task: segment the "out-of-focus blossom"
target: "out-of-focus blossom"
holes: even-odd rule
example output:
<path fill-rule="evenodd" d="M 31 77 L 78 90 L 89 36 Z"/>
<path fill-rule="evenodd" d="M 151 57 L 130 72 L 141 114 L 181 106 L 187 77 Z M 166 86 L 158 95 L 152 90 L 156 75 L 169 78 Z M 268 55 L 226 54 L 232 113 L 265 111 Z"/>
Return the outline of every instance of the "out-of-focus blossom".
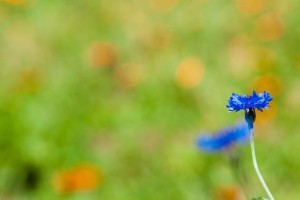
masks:
<path fill-rule="evenodd" d="M 170 11 L 174 10 L 174 9 L 178 3 L 178 0 L 150 0 L 150 4 L 151 8 L 152 8 L 157 11 L 159 12 L 166 13 L 170 12 Z"/>
<path fill-rule="evenodd" d="M 143 77 L 142 69 L 140 65 L 135 63 L 130 63 L 122 65 L 116 69 L 114 73 L 114 77 L 119 85 L 123 88 L 128 89 L 132 89 L 138 86 L 141 81 L 142 81 Z"/>
<path fill-rule="evenodd" d="M 87 48 L 86 53 L 86 60 L 89 65 L 96 68 L 103 68 L 112 67 L 116 65 L 117 61 L 117 53 L 113 45 L 107 42 L 94 42 Z"/>
<path fill-rule="evenodd" d="M 173 37 L 173 33 L 167 27 L 157 23 L 151 24 L 153 23 L 149 23 L 147 27 L 142 27 L 138 32 L 137 34 L 135 31 L 136 36 L 137 42 L 146 48 L 156 49 L 160 49 L 168 47 L 171 43 Z"/>
<path fill-rule="evenodd" d="M 269 41 L 273 41 L 278 39 L 283 35 L 285 26 L 284 21 L 280 15 L 276 13 L 269 13 L 264 15 L 263 15 L 259 18 L 258 19 L 255 26 L 257 36 L 262 40 Z"/>
<path fill-rule="evenodd" d="M 271 102 L 270 105 L 272 109 L 269 109 L 268 112 L 257 112 L 256 115 L 256 119 L 255 121 L 256 125 L 260 126 L 260 128 L 267 127 L 271 124 L 276 116 L 277 110 L 277 105 L 273 102 Z M 267 135 L 267 132 L 263 132 L 266 133 Z"/>
<path fill-rule="evenodd" d="M 228 66 L 230 71 L 232 75 L 238 78 L 242 78 L 248 75 L 251 71 L 254 68 L 256 59 L 254 50 L 248 37 L 244 35 L 236 35 L 230 42 L 228 46 L 228 52 L 227 50 L 228 56 L 227 55 L 228 62 Z"/>
<path fill-rule="evenodd" d="M 263 110 L 261 109 L 267 109 L 270 102 L 271 101 L 273 100 L 273 97 L 271 97 L 269 92 L 259 93 L 258 94 L 254 91 L 253 90 L 252 96 L 243 95 L 239 95 L 234 93 L 232 95 L 228 101 L 228 103 L 226 106 L 229 110 L 230 112 L 234 111 L 236 112 L 240 110 L 246 110 L 244 111 L 251 109 L 257 109 L 261 111 Z"/>
<path fill-rule="evenodd" d="M 257 91 L 268 91 L 273 95 L 271 96 L 276 96 L 281 92 L 282 88 L 282 84 L 280 78 L 277 76 L 272 74 L 268 74 L 268 75 L 261 76 L 254 79 L 250 86 L 252 88 Z"/>
<path fill-rule="evenodd" d="M 92 165 L 82 165 L 69 170 L 61 171 L 55 174 L 53 180 L 53 184 L 56 191 L 60 193 L 67 193 L 81 191 L 90 191 L 96 187 L 100 182 L 102 178 L 102 177 L 101 173 L 99 169 Z"/>
<path fill-rule="evenodd" d="M 211 135 L 202 135 L 198 138 L 197 143 L 198 147 L 202 150 L 209 152 L 219 152 L 228 149 L 233 146 L 239 143 L 244 143 L 248 140 L 249 136 L 248 126 L 244 123 L 242 123 L 235 126 L 220 130 L 217 134 Z"/>
<path fill-rule="evenodd" d="M 204 67 L 203 63 L 198 59 L 193 57 L 185 59 L 181 62 L 176 71 L 176 81 L 180 87 L 190 89 L 196 87 L 201 81 L 203 77 L 204 73 Z"/>
<path fill-rule="evenodd" d="M 267 2 L 266 4 L 266 0 L 236 0 L 236 5 L 239 11 L 244 15 L 253 15 L 257 14 L 261 12 L 265 9 Z"/>
<path fill-rule="evenodd" d="M 273 95 L 271 96 L 276 96 L 280 93 L 282 89 L 282 85 L 281 81 L 278 76 L 270 74 L 268 75 L 262 76 L 257 78 L 251 83 L 249 87 L 253 88 L 257 91 L 268 91 Z M 256 113 L 257 117 L 256 124 L 260 126 L 264 126 L 268 125 L 272 122 L 276 115 L 277 106 L 274 102 L 270 102 L 270 106 L 273 108 L 268 111 L 269 112 L 262 112 Z"/>
<path fill-rule="evenodd" d="M 216 200 L 246 200 L 245 196 L 243 194 L 242 190 L 239 186 L 235 185 L 227 185 L 225 186 L 221 186 L 216 189 L 215 194 Z"/>
<path fill-rule="evenodd" d="M 48 50 L 44 48 L 42 44 L 40 44 L 40 39 L 35 31 L 34 26 L 25 20 L 12 24 L 9 29 L 3 29 L 3 45 L 1 45 L 2 52 L 1 54 L 2 58 L 1 61 L 11 66 L 19 66 L 20 68 L 24 68 L 24 65 L 31 66 L 35 65 L 40 62 L 45 60 L 47 57 Z M 1 14 L 1 6 L 0 8 L 0 16 Z"/>
<path fill-rule="evenodd" d="M 24 5 L 27 1 L 25 0 L 4 0 L 5 3 L 16 6 Z"/>

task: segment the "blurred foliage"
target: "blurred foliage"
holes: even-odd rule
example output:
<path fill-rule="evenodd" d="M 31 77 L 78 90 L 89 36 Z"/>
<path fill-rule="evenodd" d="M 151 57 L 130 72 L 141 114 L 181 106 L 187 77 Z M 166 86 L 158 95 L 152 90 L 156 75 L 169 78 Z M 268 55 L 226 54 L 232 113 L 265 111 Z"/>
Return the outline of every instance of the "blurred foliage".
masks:
<path fill-rule="evenodd" d="M 268 90 L 275 97 L 269 111 L 257 114 L 256 133 L 258 160 L 262 172 L 276 199 L 299 199 L 300 162 L 298 158 L 299 147 L 300 79 L 300 43 L 298 23 L 300 3 L 295 0 L 282 1 L 276 0 L 146 0 L 110 1 L 106 0 L 74 1 L 0 0 L 0 191 L 1 199 L 177 199 L 193 200 L 204 199 L 243 200 L 242 192 L 226 160 L 226 155 L 207 155 L 195 148 L 195 139 L 201 131 L 213 131 L 234 123 L 243 118 L 243 113 L 229 114 L 225 106 L 232 92 L 249 93 L 254 89 L 259 91 Z M 253 170 L 248 145 L 240 148 L 247 176 L 250 196 L 265 196 Z"/>

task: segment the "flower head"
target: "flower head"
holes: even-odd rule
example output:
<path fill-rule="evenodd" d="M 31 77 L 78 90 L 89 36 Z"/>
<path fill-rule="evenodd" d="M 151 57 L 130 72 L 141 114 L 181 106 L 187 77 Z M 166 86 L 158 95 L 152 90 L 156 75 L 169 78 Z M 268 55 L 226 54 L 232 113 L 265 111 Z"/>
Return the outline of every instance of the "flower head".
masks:
<path fill-rule="evenodd" d="M 232 95 L 228 101 L 228 103 L 226 107 L 229 109 L 229 112 L 233 112 L 234 111 L 236 112 L 240 110 L 244 110 L 247 111 L 253 109 L 257 109 L 260 111 L 262 111 L 262 109 L 267 109 L 269 104 L 273 99 L 269 92 L 258 93 L 258 94 L 254 91 L 253 90 L 252 96 L 243 95 L 239 95 L 234 93 Z"/>
<path fill-rule="evenodd" d="M 95 166 L 90 164 L 86 164 L 84 165 L 80 165 L 70 169 L 61 171 L 56 173 L 53 178 L 53 185 L 56 191 L 63 194 L 66 193 L 70 193 L 80 191 L 90 191 L 96 188 L 102 180 L 102 174 L 100 170 Z"/>
<path fill-rule="evenodd" d="M 231 127 L 221 130 L 216 134 L 212 135 L 203 135 L 198 138 L 197 142 L 197 146 L 201 149 L 205 151 L 212 152 L 217 152 L 225 150 L 230 148 L 238 143 L 244 143 L 248 140 L 249 136 L 249 132 L 246 124 L 244 123 L 240 123 L 235 126 Z"/>

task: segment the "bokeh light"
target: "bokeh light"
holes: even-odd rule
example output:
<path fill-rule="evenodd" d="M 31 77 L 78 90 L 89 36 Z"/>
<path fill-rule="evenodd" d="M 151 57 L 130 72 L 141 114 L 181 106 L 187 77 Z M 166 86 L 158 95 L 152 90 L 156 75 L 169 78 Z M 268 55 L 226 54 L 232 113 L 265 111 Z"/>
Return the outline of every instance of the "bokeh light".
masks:
<path fill-rule="evenodd" d="M 277 76 L 269 74 L 269 75 L 260 76 L 253 80 L 253 81 L 249 87 L 259 92 L 268 91 L 273 95 L 275 99 L 279 96 L 283 88 L 281 87 L 283 87 L 280 80 Z M 257 117 L 256 122 L 258 126 L 265 126 L 270 125 L 270 124 L 274 119 L 276 115 L 277 111 L 277 101 L 274 101 L 270 103 L 270 107 L 268 111 L 261 112 L 257 112 Z"/>
<path fill-rule="evenodd" d="M 87 49 L 86 52 L 86 60 L 89 65 L 96 68 L 106 68 L 115 66 L 117 64 L 118 58 L 117 53 L 113 45 L 107 42 L 95 42 L 91 44 L 90 44 Z"/>
<path fill-rule="evenodd" d="M 201 60 L 198 59 L 194 57 L 191 57 L 184 59 L 179 65 L 176 71 L 176 80 L 179 86 L 183 87 L 181 88 L 186 88 L 188 89 L 196 87 L 201 81 L 203 77 L 204 73 L 204 66 Z"/>
<path fill-rule="evenodd" d="M 253 15 L 261 13 L 266 7 L 267 3 L 267 0 L 236 0 L 236 5 L 238 9 L 242 14 L 247 15 Z"/>
<path fill-rule="evenodd" d="M 27 3 L 27 0 L 3 0 L 3 2 L 4 2 L 11 5 L 16 6 L 18 6 L 23 5 Z"/>
<path fill-rule="evenodd" d="M 92 190 L 101 183 L 102 179 L 102 175 L 100 174 L 100 170 L 98 170 L 95 166 L 91 165 L 81 165 L 83 166 L 78 166 L 72 169 L 59 172 L 53 176 L 53 185 L 56 191 L 60 193 L 64 193 L 79 192 Z"/>
<path fill-rule="evenodd" d="M 176 8 L 177 3 L 178 5 L 178 0 L 149 0 L 151 8 L 152 8 L 156 11 L 160 12 L 165 13 L 169 12 Z"/>
<path fill-rule="evenodd" d="M 285 24 L 284 21 L 280 15 L 281 14 L 270 12 L 272 13 L 267 13 L 263 15 L 258 18 L 255 25 L 256 29 L 256 33 L 258 38 L 265 41 L 273 41 L 279 39 L 284 33 L 285 28 Z"/>
<path fill-rule="evenodd" d="M 228 62 L 228 66 L 230 71 L 233 76 L 238 77 L 244 77 L 248 75 L 254 67 L 255 65 L 256 60 L 255 53 L 253 49 L 253 47 L 251 47 L 249 43 L 249 39 L 244 35 L 238 35 L 231 40 L 228 47 L 228 58 L 227 56 Z"/>
<path fill-rule="evenodd" d="M 246 200 L 246 198 L 243 192 L 239 186 L 235 185 L 225 185 L 223 186 L 219 186 L 216 191 L 216 200 Z"/>
<path fill-rule="evenodd" d="M 142 68 L 139 64 L 133 63 L 130 63 L 122 65 L 121 66 L 117 68 L 114 75 L 116 80 L 120 87 L 127 89 L 132 89 L 138 86 L 142 80 L 143 79 L 143 75 Z"/>

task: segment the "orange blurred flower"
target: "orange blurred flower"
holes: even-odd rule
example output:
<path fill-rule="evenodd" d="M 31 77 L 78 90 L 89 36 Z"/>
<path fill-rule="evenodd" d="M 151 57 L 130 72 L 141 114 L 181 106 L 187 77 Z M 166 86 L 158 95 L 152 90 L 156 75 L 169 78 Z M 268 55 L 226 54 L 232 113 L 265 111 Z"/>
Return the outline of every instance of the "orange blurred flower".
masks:
<path fill-rule="evenodd" d="M 230 71 L 234 76 L 239 77 L 243 77 L 249 73 L 253 67 L 256 60 L 256 58 L 253 49 L 249 44 L 249 42 L 247 37 L 243 35 L 238 35 L 230 41 L 228 49 L 228 62 Z"/>
<path fill-rule="evenodd" d="M 95 166 L 91 165 L 82 165 L 72 169 L 61 171 L 55 174 L 53 180 L 53 184 L 56 191 L 60 193 L 67 193 L 79 191 L 89 191 L 93 189 L 98 185 L 102 178 L 102 176 L 100 172 Z"/>
<path fill-rule="evenodd" d="M 24 0 L 4 0 L 5 3 L 16 6 L 23 5 L 28 1 Z"/>
<path fill-rule="evenodd" d="M 267 75 L 256 78 L 251 84 L 250 88 L 259 92 L 265 91 L 269 91 L 271 95 L 276 97 L 280 93 L 282 89 L 282 85 L 280 80 L 277 76 L 273 75 Z M 255 123 L 260 126 L 265 126 L 271 123 L 275 117 L 277 112 L 275 101 L 270 102 L 270 107 L 268 111 L 269 112 L 256 112 L 257 117 Z"/>
<path fill-rule="evenodd" d="M 255 28 L 257 36 L 262 40 L 269 41 L 273 41 L 278 39 L 283 35 L 284 31 L 284 26 L 285 26 L 284 22 L 282 18 L 279 14 L 270 12 L 272 13 L 265 14 L 263 15 L 256 21 Z"/>
<path fill-rule="evenodd" d="M 266 4 L 266 0 L 236 0 L 236 4 L 237 8 L 242 14 L 247 15 L 253 15 L 257 14 L 261 12 L 265 9 L 267 2 Z"/>
<path fill-rule="evenodd" d="M 275 75 L 269 74 L 270 75 L 265 75 L 257 78 L 255 79 L 254 80 L 251 85 L 251 89 L 255 90 L 259 92 L 265 91 L 269 91 L 271 94 L 271 95 L 276 97 L 281 91 L 282 87 L 282 84 L 279 78 Z"/>
<path fill-rule="evenodd" d="M 157 11 L 164 13 L 170 12 L 170 11 L 174 10 L 174 9 L 178 3 L 178 0 L 150 0 L 150 4 L 151 8 L 152 8 Z"/>
<path fill-rule="evenodd" d="M 143 78 L 142 70 L 141 68 L 138 64 L 132 63 L 127 63 L 129 64 L 122 65 L 122 66 L 117 68 L 114 74 L 116 80 L 118 84 L 122 87 L 126 89 L 132 89 L 136 87 L 140 83 Z"/>
<path fill-rule="evenodd" d="M 196 87 L 201 81 L 204 75 L 204 66 L 200 59 L 194 57 L 190 57 L 183 60 L 179 65 L 176 71 L 176 80 L 179 86 L 183 87 L 181 88 L 186 88 L 190 89 Z"/>
<path fill-rule="evenodd" d="M 225 185 L 227 186 L 222 186 L 218 187 L 215 194 L 216 200 L 246 200 L 240 187 L 239 187 L 235 185 Z"/>
<path fill-rule="evenodd" d="M 256 117 L 255 124 L 261 127 L 261 128 L 266 127 L 272 123 L 276 115 L 277 111 L 277 107 L 275 103 L 274 102 L 270 102 L 269 108 L 270 107 L 268 111 L 260 112 L 256 112 Z"/>
<path fill-rule="evenodd" d="M 94 42 L 87 48 L 86 53 L 86 59 L 87 63 L 93 67 L 98 68 L 103 68 L 112 67 L 116 65 L 118 56 L 116 51 L 112 44 L 111 44 L 107 42 Z"/>
<path fill-rule="evenodd" d="M 145 47 L 158 49 L 167 47 L 171 42 L 172 38 L 172 33 L 167 27 L 160 24 L 149 24 L 149 26 L 148 27 L 144 27 L 140 30 L 139 31 L 137 37 L 138 42 L 145 46 Z"/>

